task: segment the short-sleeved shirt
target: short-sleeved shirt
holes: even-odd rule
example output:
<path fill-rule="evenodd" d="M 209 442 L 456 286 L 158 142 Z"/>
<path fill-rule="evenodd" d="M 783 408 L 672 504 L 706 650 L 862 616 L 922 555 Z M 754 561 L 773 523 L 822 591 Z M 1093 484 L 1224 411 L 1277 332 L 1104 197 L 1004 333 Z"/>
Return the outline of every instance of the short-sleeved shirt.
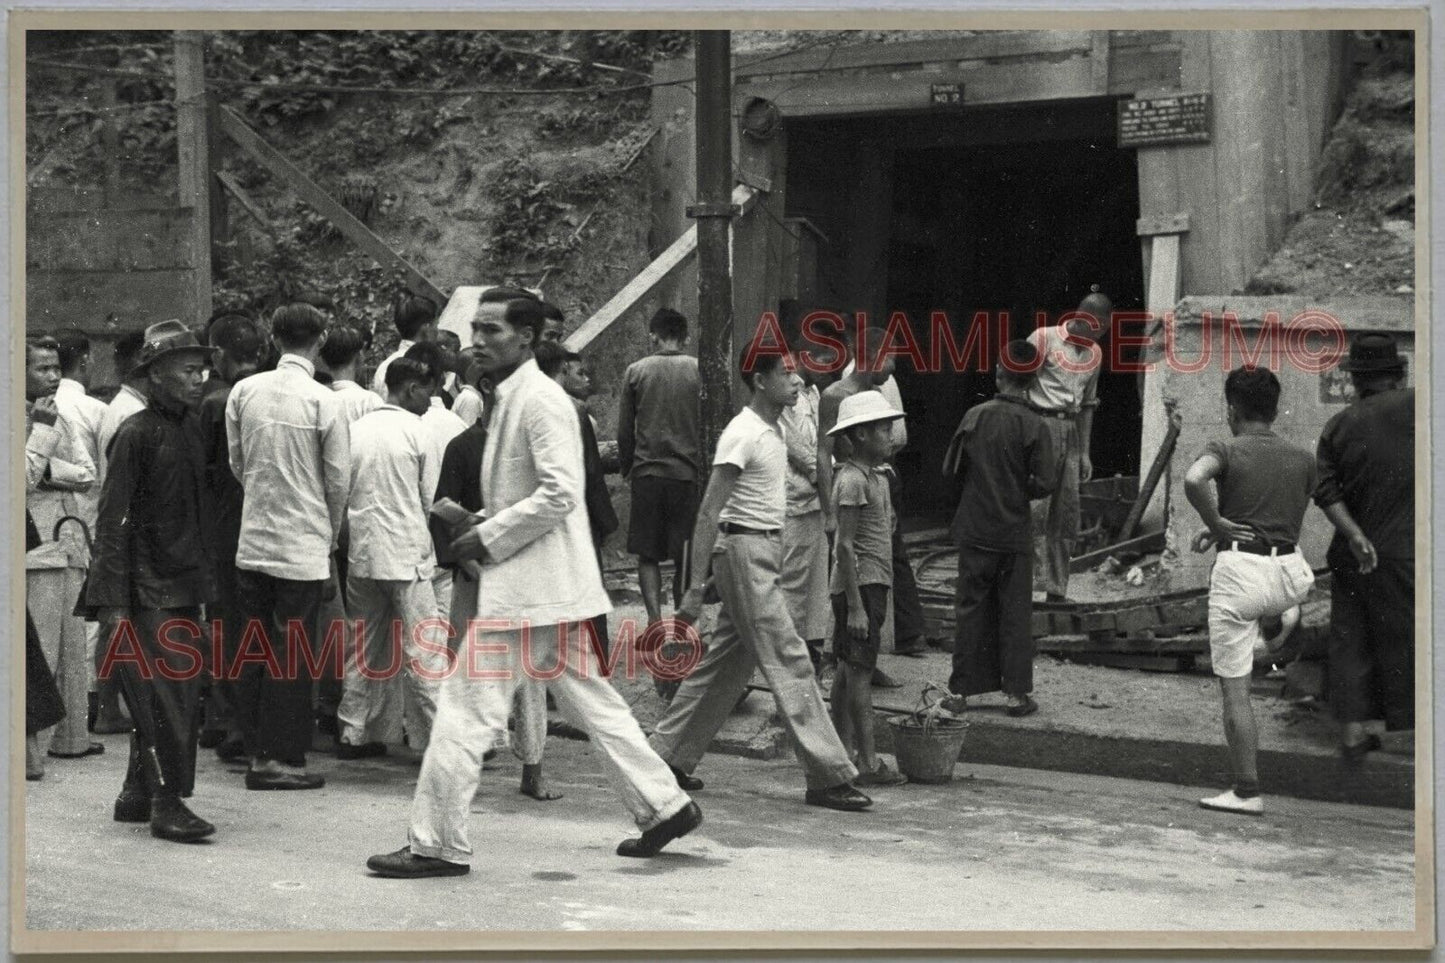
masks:
<path fill-rule="evenodd" d="M 1097 383 L 1102 362 L 1096 345 L 1086 347 L 1068 340 L 1065 325 L 1038 328 L 1030 339 L 1042 354 L 1043 360 L 1028 391 L 1028 401 L 1038 410 L 1078 412 L 1081 408 L 1096 405 Z"/>
<path fill-rule="evenodd" d="M 619 457 L 623 473 L 632 477 L 654 476 L 686 481 L 698 481 L 703 461 L 700 424 L 700 378 L 697 358 L 669 348 L 635 362 L 626 369 L 620 402 L 618 429 Z"/>
<path fill-rule="evenodd" d="M 726 503 L 720 513 L 720 521 L 760 530 L 782 529 L 785 517 L 786 449 L 780 426 L 767 422 L 750 407 L 745 407 L 728 424 L 719 439 L 713 466 L 731 465 L 740 469 L 740 474 Z"/>
<path fill-rule="evenodd" d="M 853 542 L 858 585 L 876 584 L 891 585 L 892 558 L 891 545 L 894 520 L 887 478 L 877 469 L 867 471 L 850 460 L 835 470 L 833 489 L 833 505 L 838 508 L 855 507 L 858 511 L 858 520 Z M 835 541 L 833 574 L 830 585 L 830 595 L 845 591 L 842 570 L 838 563 Z"/>
<path fill-rule="evenodd" d="M 1293 544 L 1297 542 L 1304 514 L 1310 503 L 1316 480 L 1315 459 L 1309 452 L 1285 441 L 1272 431 L 1242 433 L 1227 440 L 1214 440 L 1206 446 L 1204 453 L 1218 459 L 1223 468 L 1215 478 L 1220 515 L 1227 520 L 1250 527 L 1271 544 Z"/>

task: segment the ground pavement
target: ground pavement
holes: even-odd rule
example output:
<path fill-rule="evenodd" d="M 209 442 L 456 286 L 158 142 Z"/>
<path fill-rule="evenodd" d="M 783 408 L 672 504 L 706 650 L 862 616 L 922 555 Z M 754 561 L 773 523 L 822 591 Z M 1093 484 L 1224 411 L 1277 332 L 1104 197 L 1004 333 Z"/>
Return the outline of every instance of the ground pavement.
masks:
<path fill-rule="evenodd" d="M 566 798 L 544 805 L 517 794 L 519 764 L 505 753 L 485 775 L 473 808 L 474 870 L 467 878 L 414 881 L 383 880 L 366 874 L 365 857 L 403 844 L 416 764 L 395 758 L 345 763 L 318 753 L 312 765 L 329 778 L 325 790 L 294 793 L 246 792 L 239 772 L 202 751 L 194 808 L 220 827 L 213 841 L 188 846 L 153 840 L 145 827 L 112 823 L 109 808 L 123 777 L 125 737 L 109 736 L 104 757 L 50 762 L 44 781 L 26 784 L 26 920 L 31 929 L 635 930 L 640 929 L 1392 929 L 1412 926 L 1414 873 L 1412 815 L 1402 810 L 1274 798 L 1261 819 L 1197 810 L 1201 788 L 960 763 L 954 783 L 879 790 L 873 813 L 843 814 L 803 806 L 801 776 L 791 758 L 761 760 L 709 755 L 697 773 L 709 783 L 696 797 L 706 815 L 703 826 L 650 862 L 618 858 L 614 846 L 632 830 L 588 741 L 549 740 L 546 770 Z"/>

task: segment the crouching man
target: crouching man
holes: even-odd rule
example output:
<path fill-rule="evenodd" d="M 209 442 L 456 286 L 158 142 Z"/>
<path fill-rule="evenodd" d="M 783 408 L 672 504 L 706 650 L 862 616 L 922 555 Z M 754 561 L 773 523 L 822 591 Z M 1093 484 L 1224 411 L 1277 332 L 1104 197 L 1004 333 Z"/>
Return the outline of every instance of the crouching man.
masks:
<path fill-rule="evenodd" d="M 128 770 L 113 812 L 116 822 L 149 822 L 154 837 L 187 843 L 211 835 L 216 827 L 192 813 L 181 800 L 193 792 L 198 731 L 198 696 L 203 679 L 201 652 L 201 606 L 215 601 L 214 566 L 203 513 L 204 461 L 200 433 L 188 414 L 201 400 L 204 363 L 210 351 L 179 321 L 166 321 L 148 327 L 135 371 L 146 378 L 147 407 L 122 423 L 111 444 L 106 478 L 100 497 L 94 554 L 85 601 L 113 631 L 101 668 L 116 673 L 134 725 Z"/>

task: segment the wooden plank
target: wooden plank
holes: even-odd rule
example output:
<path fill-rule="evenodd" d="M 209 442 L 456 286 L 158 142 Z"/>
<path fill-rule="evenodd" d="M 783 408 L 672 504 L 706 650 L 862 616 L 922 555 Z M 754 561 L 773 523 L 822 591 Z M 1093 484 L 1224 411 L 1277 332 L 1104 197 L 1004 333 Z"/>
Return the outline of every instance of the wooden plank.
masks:
<path fill-rule="evenodd" d="M 193 267 L 191 231 L 193 227 L 190 210 L 181 208 L 153 211 L 98 212 L 34 215 L 27 219 L 26 263 L 31 269 L 53 270 L 104 271 L 189 269 Z"/>
<path fill-rule="evenodd" d="M 1163 530 L 1131 538 L 1070 559 L 1069 567 L 1070 573 L 1079 573 L 1088 571 L 1105 561 L 1109 556 L 1124 553 L 1150 554 L 1164 550 L 1164 534 Z"/>
<path fill-rule="evenodd" d="M 874 77 L 779 81 L 739 85 L 736 96 L 743 99 L 758 96 L 772 100 L 790 117 L 818 117 L 931 111 L 931 85 L 937 83 L 963 83 L 965 106 L 1079 98 L 1107 94 L 1107 88 L 1095 88 L 1090 57 L 1080 56 L 1060 62 L 1032 63 L 1013 62 L 984 66 L 971 70 L 950 69 L 936 73 L 920 71 Z"/>
<path fill-rule="evenodd" d="M 568 349 L 579 352 L 661 284 L 676 270 L 696 253 L 697 239 L 696 225 L 693 225 L 567 338 L 565 344 Z M 758 198 L 758 192 L 745 185 L 739 185 L 733 191 L 732 200 L 745 214 L 751 211 Z"/>
<path fill-rule="evenodd" d="M 765 76 L 863 68 L 1061 54 L 1071 52 L 1089 52 L 1092 42 L 1091 31 L 984 31 L 974 36 L 904 42 L 891 44 L 861 43 L 848 46 L 821 46 L 785 56 L 766 54 L 751 58 L 738 58 L 734 68 L 735 77 Z"/>
<path fill-rule="evenodd" d="M 236 112 L 229 107 L 221 106 L 219 112 L 220 129 L 239 146 L 290 187 L 296 194 L 329 220 L 350 240 L 385 267 L 403 274 L 414 293 L 426 295 L 439 304 L 446 304 L 447 296 L 429 279 L 356 218 L 322 188 L 248 126 Z"/>
<path fill-rule="evenodd" d="M 269 233 L 273 232 L 272 226 L 258 205 L 230 173 L 223 171 L 216 171 L 216 177 L 218 181 L 238 202 L 244 211 L 254 219 L 264 229 Z"/>
<path fill-rule="evenodd" d="M 1093 89 L 1106 91 L 1110 89 L 1109 81 L 1111 61 L 1110 34 L 1107 30 L 1092 30 L 1090 60 Z"/>
<path fill-rule="evenodd" d="M 1108 92 L 1112 95 L 1135 95 L 1148 90 L 1160 93 L 1167 91 L 1172 92 L 1180 89 L 1183 57 L 1182 49 L 1177 44 L 1169 48 L 1154 50 L 1112 49 L 1108 79 Z"/>
<path fill-rule="evenodd" d="M 1188 211 L 1169 214 L 1147 215 L 1136 220 L 1136 235 L 1141 236 L 1148 236 L 1168 234 L 1180 234 L 1189 231 L 1190 219 Z"/>
<path fill-rule="evenodd" d="M 46 188 L 27 188 L 26 195 L 27 212 L 32 215 L 58 213 L 108 211 L 142 211 L 175 210 L 178 206 L 175 198 L 164 194 L 143 194 L 131 192 L 111 192 L 98 188 Z"/>
<path fill-rule="evenodd" d="M 190 239 L 194 272 L 193 291 L 189 314 L 192 321 L 209 317 L 212 312 L 210 174 L 202 37 L 200 31 L 176 31 L 174 46 L 174 61 L 177 113 L 177 144 L 179 165 L 178 196 L 181 207 L 190 208 L 191 227 Z"/>

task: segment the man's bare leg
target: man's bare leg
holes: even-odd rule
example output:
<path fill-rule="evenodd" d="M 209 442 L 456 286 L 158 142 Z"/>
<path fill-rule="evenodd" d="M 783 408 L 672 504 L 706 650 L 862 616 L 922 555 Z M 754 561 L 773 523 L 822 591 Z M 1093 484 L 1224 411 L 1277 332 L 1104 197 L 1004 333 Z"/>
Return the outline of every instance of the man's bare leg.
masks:
<path fill-rule="evenodd" d="M 563 798 L 561 793 L 551 791 L 544 780 L 541 763 L 535 764 L 524 764 L 519 791 L 523 794 L 540 801 L 551 801 Z"/>
<path fill-rule="evenodd" d="M 638 578 L 640 591 L 650 624 L 657 622 L 661 617 L 660 601 L 661 585 L 660 565 L 657 561 L 639 558 L 638 565 Z"/>

